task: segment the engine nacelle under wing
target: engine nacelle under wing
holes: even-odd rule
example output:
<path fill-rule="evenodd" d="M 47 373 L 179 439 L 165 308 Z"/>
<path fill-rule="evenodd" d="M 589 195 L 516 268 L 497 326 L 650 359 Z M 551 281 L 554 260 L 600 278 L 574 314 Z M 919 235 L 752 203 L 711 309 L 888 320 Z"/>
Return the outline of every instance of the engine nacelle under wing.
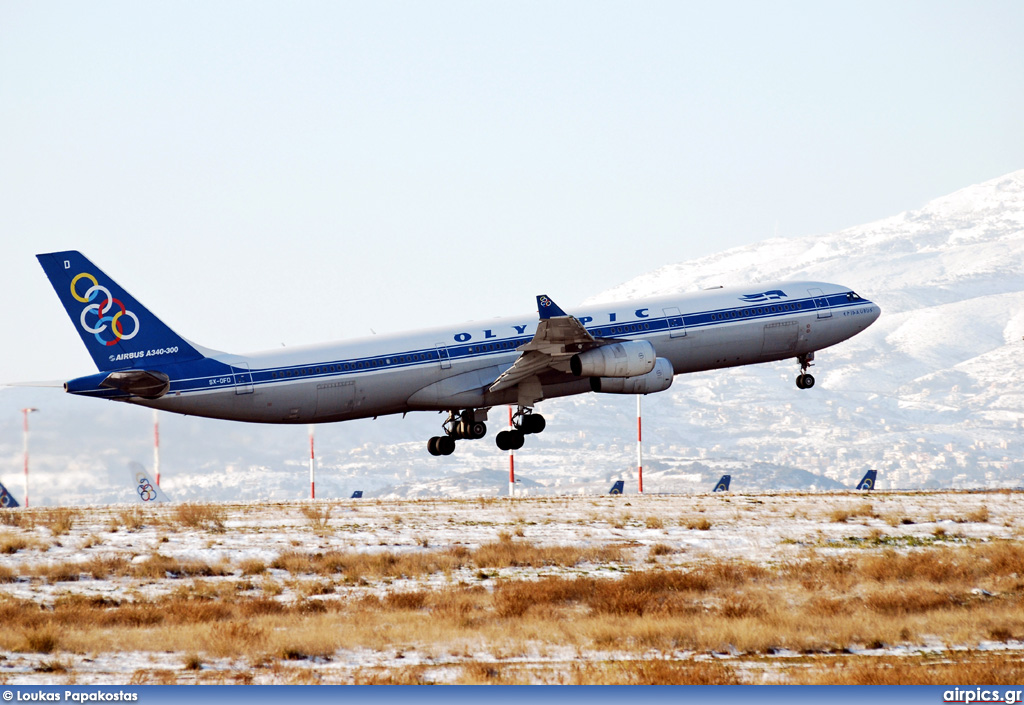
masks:
<path fill-rule="evenodd" d="M 604 345 L 573 356 L 570 360 L 570 369 L 575 376 L 629 378 L 647 374 L 655 368 L 656 353 L 652 344 L 644 340 Z"/>
<path fill-rule="evenodd" d="M 643 375 L 625 378 L 591 377 L 591 387 L 594 392 L 623 394 L 647 394 L 667 390 L 673 382 L 674 369 L 670 361 L 664 358 L 657 358 L 653 370 Z"/>

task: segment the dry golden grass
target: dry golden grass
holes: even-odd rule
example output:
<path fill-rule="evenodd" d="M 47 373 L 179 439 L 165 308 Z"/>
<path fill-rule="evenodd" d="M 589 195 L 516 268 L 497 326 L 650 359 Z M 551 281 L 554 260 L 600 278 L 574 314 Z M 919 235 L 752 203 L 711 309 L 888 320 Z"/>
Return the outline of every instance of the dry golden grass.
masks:
<path fill-rule="evenodd" d="M 651 529 L 664 529 L 664 524 L 663 520 L 659 517 L 655 516 L 650 516 L 645 519 L 645 524 L 646 528 Z"/>
<path fill-rule="evenodd" d="M 514 541 L 508 534 L 502 534 L 498 541 L 482 545 L 471 553 L 471 559 L 480 568 L 536 567 L 549 566 L 574 566 L 584 562 L 599 562 L 604 563 L 622 561 L 621 549 L 613 546 L 606 546 L 594 548 L 574 545 L 566 546 L 537 546 L 531 543 Z"/>
<path fill-rule="evenodd" d="M 778 564 L 709 557 L 695 549 L 648 565 L 645 558 L 676 553 L 670 544 L 542 546 L 506 532 L 479 547 L 285 551 L 270 563 L 252 558 L 226 563 L 191 561 L 154 551 L 135 564 L 129 555 L 87 551 L 88 560 L 25 561 L 21 555 L 0 567 L 0 583 L 18 579 L 34 584 L 66 582 L 46 604 L 0 595 L 0 623 L 19 625 L 0 634 L 0 651 L 34 654 L 36 667 L 57 674 L 62 663 L 73 677 L 78 655 L 126 651 L 172 653 L 176 670 L 145 670 L 131 676 L 139 682 L 251 682 L 320 682 L 319 659 L 341 660 L 343 650 L 360 649 L 387 655 L 405 650 L 451 662 L 447 678 L 466 683 L 557 683 L 922 682 L 1010 682 L 1020 678 L 1020 659 L 1006 652 L 952 653 L 927 677 L 922 658 L 852 657 L 843 650 L 939 642 L 969 648 L 989 640 L 1008 641 L 1024 639 L 1024 542 L 1009 539 L 932 546 L 931 539 L 910 549 L 880 549 L 877 544 L 890 538 L 875 530 L 872 548 L 791 549 Z M 437 677 L 437 668 L 377 666 L 328 671 L 345 683 L 421 683 Z M 92 578 L 134 580 L 148 589 L 127 589 L 114 598 L 67 594 L 68 589 L 85 592 Z M 544 659 L 567 648 L 579 655 L 574 661 Z M 801 659 L 768 658 L 780 648 L 804 654 Z M 851 516 L 875 516 L 872 505 L 859 504 Z M 694 652 L 689 661 L 651 656 Z M 594 652 L 615 653 L 615 661 L 595 661 Z M 508 657 L 540 653 L 537 663 Z M 726 660 L 710 657 L 713 652 L 740 654 Z M 481 651 L 495 655 L 496 663 L 476 658 Z M 229 660 L 232 671 L 212 664 Z M 0 535 L 26 538 L 20 530 Z M 246 676 L 239 663 L 252 665 Z M 147 588 L 162 584 L 162 594 Z"/>
<path fill-rule="evenodd" d="M 181 503 L 176 504 L 170 518 L 183 528 L 200 529 L 213 532 L 223 532 L 227 514 L 224 507 L 214 504 Z"/>
<path fill-rule="evenodd" d="M 51 509 L 36 512 L 36 519 L 38 523 L 48 528 L 54 536 L 64 535 L 70 532 L 75 522 L 80 516 L 80 512 L 76 509 L 65 507 L 56 507 Z"/>
<path fill-rule="evenodd" d="M 19 509 L 0 509 L 0 525 L 22 528 L 32 528 L 33 524 L 31 515 Z"/>
<path fill-rule="evenodd" d="M 332 508 L 329 504 L 310 503 L 302 506 L 300 511 L 316 535 L 325 536 L 331 532 L 329 525 L 329 521 L 331 516 Z"/>
<path fill-rule="evenodd" d="M 879 515 L 876 513 L 872 504 L 865 502 L 855 506 L 848 506 L 834 509 L 829 515 L 830 521 L 837 523 L 843 523 L 850 519 L 859 517 L 872 518 L 878 518 Z"/>
<path fill-rule="evenodd" d="M 145 525 L 145 515 L 140 507 L 133 507 L 119 512 L 116 518 L 117 525 L 124 527 L 126 531 L 133 532 L 141 530 Z M 112 517 L 111 522 L 114 523 L 115 519 Z"/>
<path fill-rule="evenodd" d="M 661 659 L 646 659 L 633 661 L 622 661 L 611 663 L 585 664 L 573 666 L 568 683 L 577 684 L 632 685 L 737 685 L 742 683 L 737 673 L 735 666 L 717 661 L 677 661 Z"/>
<path fill-rule="evenodd" d="M 11 532 L 5 532 L 0 535 L 0 554 L 13 554 L 30 546 L 30 542 L 27 538 Z"/>
<path fill-rule="evenodd" d="M 886 657 L 853 660 L 841 659 L 829 664 L 817 664 L 799 674 L 792 675 L 800 680 L 792 681 L 803 684 L 868 685 L 899 685 L 906 684 L 929 685 L 985 684 L 1018 686 L 1024 679 L 1024 657 L 1018 654 L 1008 653 L 1002 654 L 973 652 L 957 655 L 956 661 L 945 658 L 913 658 L 905 659 Z"/>

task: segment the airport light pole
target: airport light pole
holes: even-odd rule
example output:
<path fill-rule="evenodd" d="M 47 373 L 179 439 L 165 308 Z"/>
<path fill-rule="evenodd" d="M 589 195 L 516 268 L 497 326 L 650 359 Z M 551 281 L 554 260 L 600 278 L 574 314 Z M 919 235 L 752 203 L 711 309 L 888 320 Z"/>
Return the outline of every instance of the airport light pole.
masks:
<path fill-rule="evenodd" d="M 30 413 L 40 411 L 36 408 L 27 407 L 22 409 L 23 417 L 23 445 L 24 467 L 24 507 L 28 509 L 29 505 L 29 428 L 28 417 Z"/>

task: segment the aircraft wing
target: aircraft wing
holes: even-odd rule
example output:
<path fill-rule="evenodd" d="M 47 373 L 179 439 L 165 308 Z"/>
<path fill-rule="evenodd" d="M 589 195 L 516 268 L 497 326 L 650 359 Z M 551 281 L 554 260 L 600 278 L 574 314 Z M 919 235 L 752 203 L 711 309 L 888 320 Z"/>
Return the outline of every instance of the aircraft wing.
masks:
<path fill-rule="evenodd" d="M 575 317 L 567 314 L 547 295 L 538 295 L 537 302 L 540 319 L 536 333 L 531 341 L 518 348 L 521 354 L 511 367 L 501 374 L 489 388 L 492 393 L 512 387 L 529 378 L 550 370 L 570 374 L 569 361 L 571 357 L 581 351 L 600 346 L 604 342 L 596 340 Z"/>

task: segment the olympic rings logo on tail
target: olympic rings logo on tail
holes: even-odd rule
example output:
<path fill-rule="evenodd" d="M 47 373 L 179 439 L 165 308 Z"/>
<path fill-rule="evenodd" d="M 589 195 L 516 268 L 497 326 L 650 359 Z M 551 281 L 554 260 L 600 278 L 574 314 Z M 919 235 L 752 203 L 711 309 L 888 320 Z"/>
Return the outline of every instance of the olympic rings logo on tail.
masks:
<path fill-rule="evenodd" d="M 156 496 L 156 491 L 146 476 L 140 476 L 138 479 L 139 483 L 137 489 L 137 491 L 142 501 L 146 502 L 155 500 Z"/>
<path fill-rule="evenodd" d="M 123 303 L 112 296 L 108 288 L 99 285 L 96 277 L 88 273 L 79 273 L 71 282 L 71 293 L 75 300 L 88 304 L 82 311 L 80 321 L 82 328 L 96 337 L 97 341 L 106 346 L 112 346 L 123 340 L 130 340 L 138 334 L 140 327 L 138 318 L 134 313 L 126 309 Z M 125 334 L 123 327 L 123 318 L 130 318 L 133 323 L 132 332 Z M 78 291 L 79 282 L 84 279 L 92 283 L 81 295 Z M 114 338 L 108 339 L 102 335 L 108 328 Z M 101 294 L 104 298 L 97 303 L 93 303 Z M 115 305 L 119 309 L 110 314 Z M 88 319 L 95 318 L 91 325 Z"/>

